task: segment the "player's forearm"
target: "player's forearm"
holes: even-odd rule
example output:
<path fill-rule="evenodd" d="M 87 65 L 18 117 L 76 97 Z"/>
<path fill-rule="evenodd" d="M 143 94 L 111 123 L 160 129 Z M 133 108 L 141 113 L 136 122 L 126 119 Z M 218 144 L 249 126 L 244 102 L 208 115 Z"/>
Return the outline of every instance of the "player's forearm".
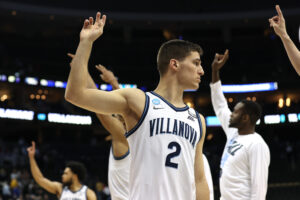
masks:
<path fill-rule="evenodd" d="M 288 34 L 284 34 L 286 35 L 281 36 L 281 40 L 282 40 L 284 46 L 290 60 L 294 68 L 300 77 L 300 53 L 299 51 L 291 39 Z"/>
<path fill-rule="evenodd" d="M 200 182 L 199 180 L 197 184 L 196 182 L 196 200 L 208 200 L 210 199 L 210 195 L 208 186 L 207 182 L 205 178 L 203 178 Z"/>
<path fill-rule="evenodd" d="M 258 177 L 258 180 L 256 181 L 252 181 L 251 192 L 251 200 L 265 200 L 267 191 L 267 180 L 262 179 L 264 178 Z M 259 180 L 260 179 L 262 180 Z"/>
<path fill-rule="evenodd" d="M 266 196 L 266 192 L 263 192 L 261 188 L 254 188 L 256 189 L 251 189 L 251 198 L 249 199 L 254 200 L 265 200 Z"/>
<path fill-rule="evenodd" d="M 34 157 L 30 157 L 29 159 L 30 163 L 30 167 L 32 175 L 35 181 L 39 184 L 41 183 L 41 181 L 44 177 L 39 168 Z"/>
<path fill-rule="evenodd" d="M 88 75 L 87 77 L 88 71 L 88 62 L 92 47 L 92 42 L 85 40 L 84 40 L 79 43 L 74 59 L 73 57 L 72 65 L 69 76 L 65 94 L 65 98 L 69 101 L 71 102 L 75 100 L 76 101 L 82 95 L 82 91 L 87 88 L 88 80 L 87 81 Z"/>
<path fill-rule="evenodd" d="M 210 84 L 211 92 L 211 99 L 214 111 L 218 116 L 218 113 L 225 109 L 229 109 L 228 106 L 227 102 L 222 90 L 222 86 L 220 80 L 214 83 Z"/>
<path fill-rule="evenodd" d="M 221 81 L 218 81 L 218 82 L 210 84 L 211 92 L 211 99 L 214 111 L 221 124 L 222 127 L 227 135 L 229 133 L 228 130 L 229 121 L 231 113 L 230 109 L 229 109 L 227 101 L 223 93 L 221 85 Z"/>
<path fill-rule="evenodd" d="M 219 70 L 212 69 L 212 83 L 215 83 L 220 80 Z"/>

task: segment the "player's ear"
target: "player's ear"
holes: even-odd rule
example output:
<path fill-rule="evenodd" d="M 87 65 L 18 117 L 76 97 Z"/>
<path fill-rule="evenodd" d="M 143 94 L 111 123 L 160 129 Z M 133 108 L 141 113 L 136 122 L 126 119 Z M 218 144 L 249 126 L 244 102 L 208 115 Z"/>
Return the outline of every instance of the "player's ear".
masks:
<path fill-rule="evenodd" d="M 175 71 L 179 70 L 178 69 L 179 63 L 176 59 L 171 59 L 169 63 L 170 68 Z"/>
<path fill-rule="evenodd" d="M 242 116 L 242 120 L 245 122 L 250 121 L 250 117 L 249 114 L 244 113 Z"/>

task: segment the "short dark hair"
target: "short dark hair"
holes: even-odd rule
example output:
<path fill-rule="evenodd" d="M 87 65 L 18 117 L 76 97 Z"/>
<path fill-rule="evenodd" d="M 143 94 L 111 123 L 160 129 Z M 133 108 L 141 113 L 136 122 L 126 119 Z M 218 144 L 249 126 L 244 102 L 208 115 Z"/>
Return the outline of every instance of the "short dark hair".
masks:
<path fill-rule="evenodd" d="M 261 118 L 262 110 L 261 106 L 257 103 L 253 101 L 247 100 L 242 100 L 241 103 L 243 103 L 243 109 L 242 107 L 244 114 L 245 114 L 249 115 L 251 124 L 255 125 L 257 121 L 257 120 Z"/>
<path fill-rule="evenodd" d="M 158 52 L 157 59 L 157 64 L 158 70 L 160 74 L 161 75 L 165 74 L 168 68 L 168 65 L 171 59 L 183 60 L 185 58 L 192 52 L 198 52 L 200 56 L 204 53 L 201 47 L 197 44 L 195 44 L 191 42 L 177 39 L 175 39 L 166 42 L 162 44 Z"/>
<path fill-rule="evenodd" d="M 86 169 L 84 165 L 84 164 L 81 163 L 76 161 L 70 161 L 66 163 L 66 167 L 70 168 L 73 173 L 77 175 L 80 182 L 84 181 L 84 180 L 86 176 Z"/>

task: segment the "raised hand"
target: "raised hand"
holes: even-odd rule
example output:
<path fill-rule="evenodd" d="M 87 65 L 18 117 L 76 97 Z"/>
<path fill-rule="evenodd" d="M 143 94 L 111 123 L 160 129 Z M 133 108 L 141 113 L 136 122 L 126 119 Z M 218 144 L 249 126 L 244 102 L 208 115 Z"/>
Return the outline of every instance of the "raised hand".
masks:
<path fill-rule="evenodd" d="M 106 15 L 103 15 L 101 19 L 101 13 L 97 11 L 95 23 L 93 17 L 90 17 L 84 21 L 84 24 L 82 29 L 80 33 L 80 40 L 83 41 L 87 40 L 88 41 L 93 42 L 103 34 L 103 29 L 105 25 L 106 19 Z"/>
<path fill-rule="evenodd" d="M 30 157 L 34 157 L 35 155 L 36 150 L 35 146 L 35 142 L 33 140 L 32 142 L 32 146 L 31 146 L 27 148 L 28 156 Z"/>
<path fill-rule="evenodd" d="M 100 74 L 101 79 L 105 82 L 111 84 L 115 83 L 117 80 L 118 79 L 114 76 L 113 72 L 107 69 L 102 65 L 99 64 L 95 66 L 97 70 L 98 70 L 103 74 Z"/>
<path fill-rule="evenodd" d="M 220 70 L 224 65 L 228 59 L 229 57 L 229 51 L 227 48 L 224 54 L 220 54 L 216 53 L 215 56 L 215 57 L 212 63 L 212 69 L 215 70 Z"/>
<path fill-rule="evenodd" d="M 282 13 L 280 8 L 279 5 L 276 5 L 276 7 L 277 15 L 272 17 L 272 18 L 269 19 L 270 27 L 273 27 L 275 32 L 279 37 L 286 36 L 287 34 L 286 29 L 285 20 Z"/>

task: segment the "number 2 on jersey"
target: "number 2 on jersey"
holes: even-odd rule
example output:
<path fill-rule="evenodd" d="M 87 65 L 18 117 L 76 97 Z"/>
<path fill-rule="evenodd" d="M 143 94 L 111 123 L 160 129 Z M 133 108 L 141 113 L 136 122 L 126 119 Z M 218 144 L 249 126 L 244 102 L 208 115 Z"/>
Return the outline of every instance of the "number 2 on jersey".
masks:
<path fill-rule="evenodd" d="M 175 146 L 175 151 L 167 155 L 165 165 L 167 167 L 171 167 L 177 169 L 178 167 L 178 163 L 175 163 L 170 160 L 173 158 L 179 156 L 179 155 L 181 151 L 181 146 L 176 142 L 171 142 L 170 144 L 169 142 L 168 149 L 174 149 Z"/>

